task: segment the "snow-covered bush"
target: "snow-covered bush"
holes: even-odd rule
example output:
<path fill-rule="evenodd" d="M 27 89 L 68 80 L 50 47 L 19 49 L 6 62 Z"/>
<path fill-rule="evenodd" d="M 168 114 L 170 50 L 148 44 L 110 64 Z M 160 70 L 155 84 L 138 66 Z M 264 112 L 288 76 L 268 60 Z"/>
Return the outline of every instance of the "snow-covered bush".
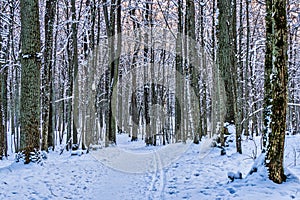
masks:
<path fill-rule="evenodd" d="M 232 172 L 228 172 L 227 175 L 228 177 L 232 182 L 236 179 L 242 179 L 242 173 L 238 171 L 237 173 Z"/>
<path fill-rule="evenodd" d="M 44 160 L 48 159 L 47 158 L 47 153 L 44 151 L 42 151 L 38 150 L 40 151 L 35 150 L 34 152 L 30 152 L 29 161 L 35 163 L 40 164 L 42 165 Z M 17 162 L 21 162 L 25 163 L 25 154 L 23 150 L 22 152 L 18 152 L 15 156 L 15 161 Z"/>

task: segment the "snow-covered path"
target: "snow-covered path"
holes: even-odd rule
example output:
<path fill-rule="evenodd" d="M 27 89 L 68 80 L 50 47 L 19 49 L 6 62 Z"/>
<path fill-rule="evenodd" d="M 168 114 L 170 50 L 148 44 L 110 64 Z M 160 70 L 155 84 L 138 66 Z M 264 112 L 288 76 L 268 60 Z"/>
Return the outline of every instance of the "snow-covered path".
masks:
<path fill-rule="evenodd" d="M 105 166 L 90 155 L 86 155 L 79 157 L 74 157 L 65 156 L 65 158 L 58 157 L 56 158 L 50 156 L 49 160 L 42 166 L 34 164 L 27 165 L 15 164 L 1 169 L 0 186 L 0 199 L 108 199 L 131 199 L 135 198 L 135 194 L 145 195 L 145 188 L 147 188 L 147 184 L 142 182 L 144 175 L 140 174 L 129 174 L 111 169 Z"/>
<path fill-rule="evenodd" d="M 125 135 L 118 135 L 118 146 L 106 148 L 80 156 L 71 156 L 66 152 L 59 156 L 57 152 L 51 153 L 42 166 L 35 164 L 24 165 L 20 163 L 14 163 L 11 159 L 0 162 L 0 199 L 86 199 L 99 200 L 160 199 L 174 200 L 179 199 L 205 199 L 209 200 L 214 199 L 222 200 L 233 199 L 300 199 L 300 188 L 299 179 L 291 175 L 287 176 L 289 180 L 281 185 L 274 184 L 266 178 L 265 172 L 259 172 L 247 178 L 230 183 L 226 173 L 240 171 L 245 178 L 254 161 L 249 158 L 253 150 L 253 145 L 251 141 L 243 141 L 243 155 L 236 154 L 233 147 L 227 148 L 227 155 L 220 157 L 220 148 L 209 148 L 210 140 L 206 140 L 199 145 L 189 144 L 174 144 L 162 147 L 145 147 L 143 141 L 129 142 L 130 138 Z M 293 158 L 292 151 L 293 145 L 299 144 L 300 137 L 288 139 L 290 149 L 286 149 L 286 164 L 294 174 L 299 175 L 300 165 L 291 166 Z"/>

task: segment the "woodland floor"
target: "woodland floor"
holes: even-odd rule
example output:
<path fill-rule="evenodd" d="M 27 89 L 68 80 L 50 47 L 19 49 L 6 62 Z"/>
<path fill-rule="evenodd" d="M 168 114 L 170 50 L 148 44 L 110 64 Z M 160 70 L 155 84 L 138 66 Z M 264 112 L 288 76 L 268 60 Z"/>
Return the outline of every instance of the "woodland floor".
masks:
<path fill-rule="evenodd" d="M 173 144 L 165 146 L 151 147 L 146 147 L 143 141 L 131 142 L 126 133 L 117 137 L 117 146 L 102 149 L 78 156 L 71 156 L 68 151 L 59 156 L 59 151 L 50 153 L 47 160 L 40 164 L 33 163 L 28 165 L 14 162 L 14 158 L 9 157 L 9 160 L 0 161 L 0 199 L 92 199 L 99 200 L 164 199 L 199 199 L 203 200 L 252 199 L 270 199 L 274 200 L 295 199 L 300 199 L 300 184 L 299 180 L 300 174 L 300 136 L 287 136 L 286 142 L 285 159 L 286 173 L 288 177 L 287 182 L 280 185 L 275 184 L 267 179 L 266 171 L 263 167 L 250 176 L 248 174 L 254 163 L 253 152 L 259 149 L 260 139 L 256 138 L 257 149 L 252 140 L 243 140 L 243 155 L 235 153 L 235 147 L 234 142 L 227 147 L 225 156 L 220 156 L 220 148 L 210 148 L 211 139 L 204 139 L 198 146 L 189 142 L 185 144 Z M 238 172 L 242 173 L 243 179 L 237 179 L 232 182 L 227 177 L 228 172 Z"/>

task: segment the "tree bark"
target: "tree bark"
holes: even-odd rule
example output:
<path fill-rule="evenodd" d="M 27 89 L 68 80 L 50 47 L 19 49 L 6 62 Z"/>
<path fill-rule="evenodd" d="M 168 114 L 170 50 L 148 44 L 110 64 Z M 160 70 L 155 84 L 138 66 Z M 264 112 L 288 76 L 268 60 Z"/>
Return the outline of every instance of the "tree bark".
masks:
<path fill-rule="evenodd" d="M 107 85 L 108 97 L 108 103 L 106 119 L 106 147 L 110 144 L 116 144 L 116 131 L 115 116 L 113 116 L 113 112 L 115 101 L 112 97 L 116 84 L 117 86 L 118 79 L 119 63 L 119 59 L 118 55 L 121 51 L 121 45 L 119 46 L 121 39 L 120 35 L 116 36 L 116 32 L 115 28 L 117 23 L 119 27 L 117 31 L 121 31 L 121 12 L 121 1 L 111 0 L 110 14 L 108 11 L 107 1 L 103 0 L 103 5 L 104 15 L 106 27 L 106 32 L 108 37 L 109 55 L 109 77 Z M 116 37 L 117 37 L 117 45 L 115 41 Z M 120 34 L 122 33 L 117 33 Z"/>
<path fill-rule="evenodd" d="M 30 163 L 30 152 L 39 150 L 40 144 L 40 133 L 39 129 L 40 119 L 40 79 L 39 81 L 41 64 L 40 57 L 40 35 L 39 12 L 39 4 L 38 0 L 20 0 L 21 18 L 21 42 L 22 46 L 21 61 L 22 68 L 21 89 L 21 106 L 20 110 L 21 118 L 21 150 L 23 150 L 25 154 L 25 163 Z"/>
<path fill-rule="evenodd" d="M 138 139 L 138 132 L 139 118 L 139 114 L 137 102 L 137 97 L 135 92 L 137 88 L 137 66 L 138 56 L 140 49 L 140 42 L 141 40 L 139 32 L 139 28 L 140 28 L 139 24 L 136 20 L 136 15 L 135 10 L 136 12 L 135 6 L 130 13 L 130 16 L 132 20 L 133 26 L 133 30 L 135 37 L 134 51 L 132 60 L 131 65 L 131 80 L 132 84 L 131 88 L 132 92 L 130 92 L 131 96 L 130 105 L 131 113 L 131 121 L 132 125 L 131 134 L 131 141 L 137 141 Z"/>
<path fill-rule="evenodd" d="M 0 133 L 1 131 L 0 137 L 1 137 L 0 141 L 1 145 L 0 155 L 2 160 L 2 156 L 8 157 L 7 156 L 7 141 L 8 121 L 9 123 L 8 114 L 8 74 L 10 62 L 9 60 L 10 50 L 10 45 L 11 41 L 10 32 L 9 28 L 13 22 L 11 19 L 13 15 L 10 9 L 8 11 L 7 8 L 9 6 L 9 1 L 4 1 L 0 3 L 0 7 L 2 15 L 0 22 L 0 57 L 1 75 L 0 73 L 1 79 L 0 77 L 1 85 L 0 87 L 1 91 L 1 100 L 0 105 L 1 111 L 0 124 L 1 128 Z"/>
<path fill-rule="evenodd" d="M 197 118 L 193 119 L 198 126 L 196 128 L 194 136 L 194 143 L 199 143 L 200 137 L 203 134 L 201 116 L 200 90 L 199 85 L 199 62 L 198 51 L 196 47 L 197 45 L 196 35 L 196 31 L 195 26 L 196 28 L 195 17 L 195 7 L 194 0 L 189 0 L 187 1 L 186 10 L 186 25 L 188 49 L 187 54 L 188 52 L 188 67 L 190 79 L 190 85 L 196 97 L 197 98 L 192 101 L 197 101 L 196 104 L 198 107 L 200 115 L 195 115 L 196 117 Z"/>
<path fill-rule="evenodd" d="M 148 60 L 149 56 L 149 33 L 148 35 L 149 27 L 149 23 L 150 7 L 150 3 L 146 1 L 145 6 L 145 14 L 144 18 L 145 28 L 146 30 L 144 36 L 144 111 L 146 127 L 146 132 L 145 141 L 146 145 L 152 145 L 153 143 L 153 136 L 150 118 L 151 111 L 150 104 L 152 84 L 151 83 L 152 77 L 153 79 L 152 74 L 150 74 L 150 78 L 148 78 L 148 68 L 149 64 Z M 151 122 L 154 123 L 156 122 Z"/>
<path fill-rule="evenodd" d="M 184 85 L 184 81 L 183 76 L 184 78 L 183 61 L 183 52 L 182 50 L 183 46 L 182 42 L 183 32 L 183 26 L 182 5 L 182 0 L 178 0 L 178 11 L 177 9 L 178 14 L 178 18 L 177 29 L 178 29 L 176 41 L 176 56 L 175 61 L 176 59 L 176 67 L 175 78 L 176 82 L 175 97 L 175 133 L 177 140 L 181 139 L 180 135 L 182 135 L 184 130 L 183 127 L 184 120 L 183 115 L 183 103 Z"/>
<path fill-rule="evenodd" d="M 263 115 L 264 125 L 264 129 L 262 137 L 262 148 L 263 146 L 262 152 L 265 153 L 266 151 L 268 139 L 268 135 L 270 134 L 271 130 L 270 124 L 271 122 L 272 92 L 271 83 L 271 77 L 273 65 L 272 53 L 273 49 L 273 28 L 274 26 L 272 16 L 272 0 L 267 0 L 266 3 L 266 15 L 265 19 L 266 25 L 266 51 L 265 58 L 264 79 L 264 108 Z"/>
<path fill-rule="evenodd" d="M 231 0 L 218 0 L 217 5 L 219 12 L 218 18 L 219 22 L 217 29 L 218 47 L 218 63 L 220 71 L 220 76 L 224 82 L 225 94 L 225 103 L 226 107 L 225 122 L 233 123 L 235 119 L 235 114 L 234 110 L 235 106 L 234 96 L 235 98 L 234 91 L 235 89 L 233 79 L 234 79 L 232 69 L 232 51 L 234 44 L 232 37 L 232 25 L 233 27 L 232 21 L 231 4 Z"/>
<path fill-rule="evenodd" d="M 274 32 L 272 34 L 273 38 L 272 47 L 272 56 L 274 63 L 272 63 L 272 73 L 271 78 L 272 90 L 271 127 L 271 131 L 269 134 L 269 143 L 267 148 L 266 161 L 266 165 L 268 168 L 269 174 L 269 178 L 274 182 L 279 184 L 285 181 L 286 177 L 284 174 L 283 162 L 286 125 L 287 96 L 288 75 L 287 71 L 287 65 L 288 57 L 287 53 L 288 45 L 287 39 L 288 35 L 287 29 L 286 6 L 286 1 L 276 0 L 271 1 L 267 0 L 267 11 L 268 15 L 273 14 L 271 19 L 272 23 Z M 269 6 L 269 5 L 272 5 L 271 10 Z"/>
<path fill-rule="evenodd" d="M 231 65 L 232 69 L 231 72 L 233 76 L 231 80 L 233 86 L 233 90 L 234 112 L 234 116 L 235 116 L 234 120 L 236 128 L 236 149 L 238 153 L 242 154 L 242 149 L 241 144 L 242 138 L 242 123 L 241 125 L 242 117 L 242 92 L 240 80 L 241 82 L 242 80 L 241 76 L 242 72 L 242 63 L 238 64 L 237 59 L 237 32 L 236 28 L 237 24 L 237 11 L 236 13 L 237 7 L 237 1 L 233 0 L 231 4 L 233 8 L 231 9 L 233 10 L 231 15 L 232 19 L 232 25 L 231 31 L 232 31 L 231 35 L 232 35 L 230 39 L 232 44 L 231 52 L 230 56 L 231 60 Z"/>
<path fill-rule="evenodd" d="M 78 105 L 79 100 L 78 99 L 79 95 L 78 80 L 78 51 L 77 26 L 76 7 L 75 0 L 71 0 L 71 13 L 72 23 L 71 27 L 72 31 L 72 54 L 73 80 L 73 88 L 70 88 L 73 90 L 72 107 L 72 112 L 73 116 L 72 123 L 73 133 L 72 142 L 76 150 L 78 147 L 78 134 L 76 125 L 78 125 L 79 114 L 78 109 L 79 103 Z"/>
<path fill-rule="evenodd" d="M 50 146 L 54 147 L 54 143 L 53 138 L 54 134 L 52 128 L 52 95 L 53 91 L 52 84 L 52 78 L 53 56 L 53 34 L 54 22 L 56 14 L 56 0 L 46 0 L 45 21 L 45 36 L 44 65 L 42 68 L 42 91 L 41 89 L 42 97 L 42 144 L 41 149 L 47 151 Z"/>
<path fill-rule="evenodd" d="M 200 3 L 199 1 L 200 11 L 200 28 L 201 48 L 201 70 L 203 70 L 202 82 L 203 86 L 203 91 L 202 104 L 203 114 L 201 117 L 203 121 L 203 133 L 201 134 L 199 139 L 201 140 L 202 136 L 203 136 L 207 135 L 208 131 L 208 125 L 207 121 L 208 117 L 207 112 L 207 76 L 206 55 L 205 48 L 204 25 L 205 27 L 204 20 L 205 15 L 204 10 L 205 4 L 203 0 Z"/>

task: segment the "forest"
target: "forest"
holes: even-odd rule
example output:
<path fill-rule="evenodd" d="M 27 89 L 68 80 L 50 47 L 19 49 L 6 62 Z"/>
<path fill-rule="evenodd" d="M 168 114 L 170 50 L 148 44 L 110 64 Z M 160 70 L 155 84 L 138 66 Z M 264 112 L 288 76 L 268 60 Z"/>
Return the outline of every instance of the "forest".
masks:
<path fill-rule="evenodd" d="M 201 147 L 205 141 L 211 141 L 211 146 L 226 156 L 230 140 L 237 154 L 245 155 L 243 146 L 246 141 L 253 141 L 257 150 L 252 161 L 259 162 L 267 169 L 268 178 L 275 183 L 284 183 L 288 178 L 284 165 L 287 138 L 298 138 L 300 131 L 300 7 L 298 0 L 164 0 L 101 0 L 0 0 L 0 63 L 1 67 L 0 82 L 1 93 L 0 98 L 0 158 L 3 162 L 11 157 L 18 162 L 21 161 L 27 164 L 45 159 L 47 155 L 56 152 L 62 156 L 100 151 L 120 146 L 118 140 L 126 135 L 129 145 L 137 145 L 140 141 L 143 147 L 152 149 L 175 145 L 186 145 L 190 142 Z M 297 160 L 300 149 L 295 147 L 293 151 Z M 240 178 L 229 173 L 228 177 L 233 180 Z M 162 199 L 162 196 L 156 197 L 152 196 L 148 199 Z M 251 174 L 259 170 L 252 167 Z"/>

